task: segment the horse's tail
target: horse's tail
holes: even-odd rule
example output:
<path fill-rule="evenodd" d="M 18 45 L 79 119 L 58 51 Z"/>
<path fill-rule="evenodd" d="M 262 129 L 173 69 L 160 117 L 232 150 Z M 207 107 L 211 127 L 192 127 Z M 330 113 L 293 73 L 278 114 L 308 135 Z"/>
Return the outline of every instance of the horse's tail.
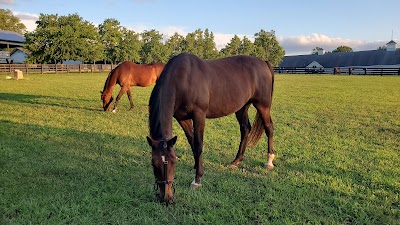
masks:
<path fill-rule="evenodd" d="M 256 145 L 261 138 L 265 130 L 263 122 L 261 115 L 257 111 L 256 116 L 254 122 L 248 137 L 247 144 L 250 147 L 252 147 Z M 267 61 L 265 61 L 267 64 L 270 70 L 272 76 L 271 95 L 271 101 L 272 99 L 273 90 L 274 82 L 274 71 L 272 65 Z"/>

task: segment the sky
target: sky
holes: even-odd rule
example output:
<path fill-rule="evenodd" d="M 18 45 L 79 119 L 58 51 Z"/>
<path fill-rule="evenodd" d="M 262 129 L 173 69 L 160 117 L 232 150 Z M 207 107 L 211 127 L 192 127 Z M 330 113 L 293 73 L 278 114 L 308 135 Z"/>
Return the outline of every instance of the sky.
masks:
<path fill-rule="evenodd" d="M 236 33 L 241 39 L 245 36 L 254 41 L 254 34 L 262 30 L 269 31 L 273 30 L 281 46 L 285 49 L 286 55 L 293 55 L 310 54 L 315 47 L 321 47 L 326 51 L 331 51 L 342 45 L 351 47 L 354 51 L 373 50 L 384 45 L 392 39 L 400 45 L 400 0 L 274 0 L 248 0 L 244 1 L 234 0 L 111 0 L 96 0 L 92 1 L 82 0 L 0 0 L 0 8 L 9 9 L 26 25 L 28 31 L 32 31 L 36 28 L 35 23 L 40 14 L 52 14 L 65 15 L 77 13 L 81 17 L 97 26 L 108 18 L 113 18 L 119 21 L 121 25 L 138 33 L 148 30 L 155 29 L 167 38 L 176 32 L 184 36 L 198 29 L 203 30 L 207 29 L 212 32 L 218 49 L 223 48 L 232 38 Z"/>

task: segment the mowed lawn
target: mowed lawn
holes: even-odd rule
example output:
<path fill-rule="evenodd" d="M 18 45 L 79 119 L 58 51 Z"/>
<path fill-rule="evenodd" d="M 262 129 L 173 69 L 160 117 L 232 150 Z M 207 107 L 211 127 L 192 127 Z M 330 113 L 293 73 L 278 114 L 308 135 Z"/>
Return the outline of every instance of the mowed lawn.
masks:
<path fill-rule="evenodd" d="M 211 120 L 206 123 L 204 153 L 205 175 L 200 190 L 190 190 L 189 185 L 193 179 L 193 157 L 189 146 L 179 125 L 174 121 L 174 132 L 178 137 L 176 148 L 179 158 L 176 170 L 176 183 L 175 204 L 166 206 L 157 202 L 152 171 L 150 149 L 145 138 L 148 133 L 148 99 L 153 87 L 144 88 L 132 87 L 135 110 L 128 111 L 129 105 L 126 94 L 121 101 L 117 113 L 103 112 L 101 106 L 100 96 L 107 74 L 69 74 L 25 75 L 25 80 L 7 80 L 0 74 L 0 224 L 400 224 L 400 76 L 276 75 L 272 114 L 275 126 L 276 167 L 270 171 L 263 168 L 267 154 L 265 137 L 255 147 L 247 149 L 244 161 L 236 170 L 229 167 L 236 154 L 240 139 L 239 127 L 234 116 Z M 252 107 L 251 120 L 256 115 Z M 118 85 L 114 93 L 120 90 Z"/>

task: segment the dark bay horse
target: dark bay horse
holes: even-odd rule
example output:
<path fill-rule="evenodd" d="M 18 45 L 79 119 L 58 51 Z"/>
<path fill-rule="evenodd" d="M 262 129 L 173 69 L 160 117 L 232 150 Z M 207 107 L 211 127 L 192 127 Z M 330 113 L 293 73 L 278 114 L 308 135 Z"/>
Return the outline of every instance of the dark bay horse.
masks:
<path fill-rule="evenodd" d="M 236 157 L 231 164 L 234 167 L 238 166 L 244 156 L 246 145 L 255 145 L 265 130 L 268 140 L 268 157 L 266 163 L 267 168 L 272 169 L 274 166 L 272 162 L 274 158 L 273 141 L 273 124 L 270 113 L 272 98 L 274 78 L 273 70 L 270 64 L 257 58 L 249 56 L 237 56 L 213 60 L 203 60 L 191 54 L 183 53 L 169 60 L 163 71 L 152 92 L 149 103 L 149 125 L 150 135 L 147 140 L 152 149 L 152 163 L 154 175 L 160 191 L 160 200 L 170 204 L 173 200 L 173 186 L 176 158 L 174 147 L 177 137 L 172 134 L 172 121 L 174 117 L 183 129 L 194 154 L 196 176 L 190 187 L 195 188 L 199 187 L 204 172 L 202 156 L 204 131 L 206 118 L 216 118 L 235 113 L 240 126 L 241 140 Z M 256 108 L 257 113 L 252 129 L 248 115 L 248 109 L 251 104 Z"/>
<path fill-rule="evenodd" d="M 130 102 L 130 110 L 132 110 L 134 106 L 130 89 L 131 86 L 135 86 L 146 87 L 154 84 L 159 77 L 165 65 L 161 63 L 145 64 L 136 64 L 129 61 L 125 61 L 112 70 L 109 74 L 106 80 L 103 91 L 101 91 L 101 99 L 103 103 L 103 107 L 104 111 L 108 111 L 110 108 L 113 100 L 112 93 L 115 86 L 117 84 L 121 85 L 121 89 L 117 97 L 114 105 L 113 112 L 116 112 L 117 107 L 120 99 L 126 91 Z"/>

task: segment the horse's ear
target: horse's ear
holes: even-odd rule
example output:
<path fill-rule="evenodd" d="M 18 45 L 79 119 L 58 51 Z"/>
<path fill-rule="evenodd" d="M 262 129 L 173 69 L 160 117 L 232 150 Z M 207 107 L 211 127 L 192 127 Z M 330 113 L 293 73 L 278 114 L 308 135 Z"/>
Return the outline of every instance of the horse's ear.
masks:
<path fill-rule="evenodd" d="M 177 140 L 177 136 L 174 136 L 172 139 L 168 140 L 168 145 L 171 146 L 175 145 L 175 144 Z"/>
<path fill-rule="evenodd" d="M 150 146 L 153 147 L 153 141 L 150 137 L 146 136 L 147 141 Z"/>

